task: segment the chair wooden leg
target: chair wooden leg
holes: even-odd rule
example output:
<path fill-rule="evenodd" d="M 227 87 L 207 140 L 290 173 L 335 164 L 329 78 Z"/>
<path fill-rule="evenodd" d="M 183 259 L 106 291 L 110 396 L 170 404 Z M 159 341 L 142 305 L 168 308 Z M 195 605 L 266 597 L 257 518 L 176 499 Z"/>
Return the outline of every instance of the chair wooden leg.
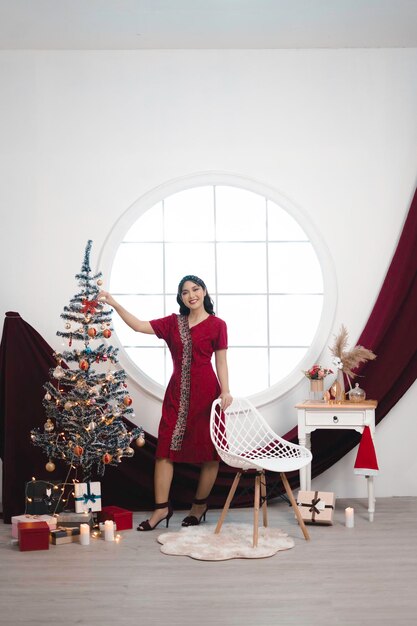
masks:
<path fill-rule="evenodd" d="M 260 493 L 260 489 L 261 477 L 258 473 L 255 478 L 255 483 L 254 506 L 254 514 L 253 537 L 253 548 L 257 547 L 258 543 L 258 533 L 259 515 Z"/>
<path fill-rule="evenodd" d="M 280 476 L 285 488 L 288 497 L 294 510 L 296 516 L 299 524 L 301 528 L 305 539 L 310 541 L 310 537 L 305 525 L 294 497 L 292 491 L 285 473 L 280 473 Z"/>
<path fill-rule="evenodd" d="M 235 477 L 231 487 L 220 517 L 217 523 L 214 533 L 219 534 L 223 523 L 228 511 L 242 475 L 242 472 L 238 472 Z"/>
<path fill-rule="evenodd" d="M 265 471 L 262 471 L 261 478 L 261 496 L 262 500 L 263 522 L 263 526 L 266 527 L 268 526 L 267 508 L 266 491 L 266 478 Z"/>

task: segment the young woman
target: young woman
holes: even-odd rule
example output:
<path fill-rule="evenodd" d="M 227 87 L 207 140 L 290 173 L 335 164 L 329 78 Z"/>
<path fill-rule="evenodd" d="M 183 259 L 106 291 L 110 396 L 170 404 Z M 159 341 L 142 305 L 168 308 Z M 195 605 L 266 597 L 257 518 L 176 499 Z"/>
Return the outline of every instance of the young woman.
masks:
<path fill-rule="evenodd" d="M 165 393 L 158 433 L 154 482 L 155 492 L 155 508 L 151 517 L 140 524 L 137 531 L 151 531 L 164 519 L 167 527 L 173 512 L 169 502 L 169 494 L 175 462 L 201 464 L 201 471 L 196 493 L 189 515 L 182 522 L 182 526 L 197 525 L 204 518 L 207 510 L 207 500 L 218 474 L 219 458 L 210 439 L 209 425 L 212 402 L 217 398 L 221 398 L 221 407 L 224 411 L 233 402 L 229 390 L 227 359 L 227 328 L 224 321 L 215 316 L 212 301 L 203 280 L 193 275 L 183 277 L 178 286 L 177 299 L 181 313 L 150 321 L 141 321 L 125 309 L 107 292 L 102 292 L 98 295 L 107 302 L 133 330 L 154 335 L 165 340 L 170 350 L 173 361 L 173 373 Z M 211 363 L 213 352 L 215 356 L 216 376 Z"/>

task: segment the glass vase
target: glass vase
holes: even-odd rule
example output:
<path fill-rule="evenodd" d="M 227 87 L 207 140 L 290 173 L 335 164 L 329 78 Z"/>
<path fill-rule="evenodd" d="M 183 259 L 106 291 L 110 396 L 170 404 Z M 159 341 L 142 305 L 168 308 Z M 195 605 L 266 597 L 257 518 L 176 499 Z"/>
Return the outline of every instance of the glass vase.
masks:
<path fill-rule="evenodd" d="M 324 382 L 323 379 L 310 379 L 310 390 L 309 399 L 312 401 L 323 401 Z"/>
<path fill-rule="evenodd" d="M 343 370 L 339 369 L 338 369 L 337 373 L 337 377 L 335 383 L 335 401 L 338 402 L 343 402 L 345 399 L 345 390 L 344 377 Z"/>
<path fill-rule="evenodd" d="M 348 393 L 350 401 L 355 402 L 363 402 L 366 398 L 366 394 L 364 390 L 359 387 L 359 383 L 355 383 L 355 388 L 351 389 Z"/>

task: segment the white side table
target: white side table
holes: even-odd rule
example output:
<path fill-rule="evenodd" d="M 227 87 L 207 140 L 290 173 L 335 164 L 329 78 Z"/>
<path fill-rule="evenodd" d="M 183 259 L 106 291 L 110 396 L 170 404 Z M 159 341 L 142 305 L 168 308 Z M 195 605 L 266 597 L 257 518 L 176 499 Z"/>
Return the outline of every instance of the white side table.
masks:
<path fill-rule="evenodd" d="M 298 421 L 298 434 L 299 444 L 311 450 L 311 432 L 317 429 L 352 429 L 362 434 L 365 426 L 369 426 L 373 440 L 375 433 L 375 410 L 377 406 L 377 401 L 367 400 L 360 403 L 346 401 L 339 404 L 330 404 L 322 402 L 306 401 L 296 405 Z M 375 504 L 373 476 L 366 476 L 368 489 L 368 505 L 369 521 L 372 522 L 374 518 Z M 300 470 L 300 490 L 311 490 L 311 463 Z"/>

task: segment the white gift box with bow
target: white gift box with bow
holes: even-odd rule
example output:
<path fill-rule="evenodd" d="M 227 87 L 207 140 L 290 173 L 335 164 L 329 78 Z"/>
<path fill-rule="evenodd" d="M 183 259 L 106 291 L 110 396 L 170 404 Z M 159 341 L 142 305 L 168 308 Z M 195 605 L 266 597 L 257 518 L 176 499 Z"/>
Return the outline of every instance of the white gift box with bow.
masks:
<path fill-rule="evenodd" d="M 101 482 L 90 482 L 88 483 L 74 483 L 75 503 L 75 511 L 78 512 L 101 511 L 102 506 L 101 503 Z"/>

